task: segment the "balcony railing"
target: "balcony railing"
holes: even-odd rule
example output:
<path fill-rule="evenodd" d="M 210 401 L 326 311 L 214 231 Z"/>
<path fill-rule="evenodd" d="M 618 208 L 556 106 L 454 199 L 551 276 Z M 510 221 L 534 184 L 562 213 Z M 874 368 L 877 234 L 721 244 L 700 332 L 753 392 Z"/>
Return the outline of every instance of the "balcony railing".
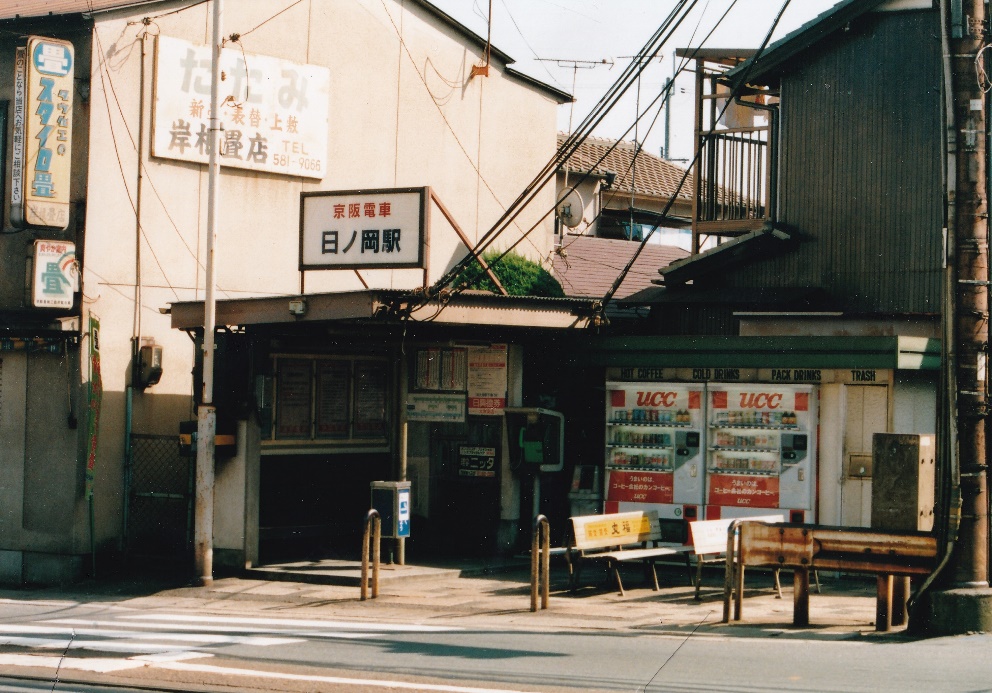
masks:
<path fill-rule="evenodd" d="M 719 85 L 718 79 L 724 68 L 715 68 L 701 60 L 697 70 L 696 146 L 698 154 L 694 194 L 693 227 L 693 252 L 697 252 L 708 237 L 728 237 L 737 236 L 762 227 L 771 219 L 774 202 L 774 176 L 773 153 L 775 111 L 759 105 L 733 103 L 725 112 L 729 92 Z"/>
<path fill-rule="evenodd" d="M 769 130 L 765 128 L 750 130 L 716 131 L 702 144 L 703 152 L 699 159 L 701 184 L 697 199 L 696 219 L 703 233 L 715 233 L 760 227 L 766 220 L 768 179 L 768 141 L 762 137 Z"/>

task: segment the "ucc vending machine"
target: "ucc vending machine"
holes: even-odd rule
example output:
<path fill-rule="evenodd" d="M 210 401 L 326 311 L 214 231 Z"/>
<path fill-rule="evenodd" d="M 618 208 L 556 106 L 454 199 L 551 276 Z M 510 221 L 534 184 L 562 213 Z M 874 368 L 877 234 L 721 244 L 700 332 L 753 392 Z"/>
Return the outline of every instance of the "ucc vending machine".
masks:
<path fill-rule="evenodd" d="M 703 409 L 703 386 L 691 384 L 608 382 L 606 416 L 606 476 L 605 493 L 606 511 L 656 510 L 659 517 L 676 520 L 697 519 L 699 507 L 702 503 L 705 474 L 702 455 Z"/>
<path fill-rule="evenodd" d="M 706 446 L 706 517 L 712 519 L 724 517 L 743 517 L 781 511 L 787 522 L 815 522 L 817 392 L 813 386 L 779 386 L 754 384 L 712 384 L 708 386 L 708 422 Z"/>

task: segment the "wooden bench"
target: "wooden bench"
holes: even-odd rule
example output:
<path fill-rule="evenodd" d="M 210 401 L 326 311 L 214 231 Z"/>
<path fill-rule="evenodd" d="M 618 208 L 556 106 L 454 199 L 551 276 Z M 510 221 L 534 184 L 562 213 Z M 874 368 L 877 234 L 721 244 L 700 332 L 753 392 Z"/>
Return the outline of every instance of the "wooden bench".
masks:
<path fill-rule="evenodd" d="M 655 564 L 656 560 L 663 557 L 685 556 L 686 568 L 690 569 L 688 555 L 690 547 L 682 544 L 662 542 L 660 523 L 656 511 L 634 511 L 618 513 L 570 517 L 571 534 L 565 556 L 568 563 L 570 588 L 574 591 L 577 587 L 582 564 L 588 560 L 601 560 L 606 562 L 608 570 L 613 572 L 620 594 L 625 594 L 618 566 L 625 562 L 641 562 L 653 579 L 653 588 L 656 592 L 659 588 Z"/>
<path fill-rule="evenodd" d="M 735 519 L 727 518 L 726 519 L 691 521 L 689 525 L 690 537 L 692 552 L 696 560 L 695 599 L 700 600 L 702 573 L 704 563 L 725 563 L 728 544 L 728 532 Z M 742 519 L 767 523 L 777 523 L 786 521 L 784 515 L 771 514 L 760 516 L 750 517 Z M 782 595 L 778 569 L 774 570 L 775 584 L 779 599 Z"/>

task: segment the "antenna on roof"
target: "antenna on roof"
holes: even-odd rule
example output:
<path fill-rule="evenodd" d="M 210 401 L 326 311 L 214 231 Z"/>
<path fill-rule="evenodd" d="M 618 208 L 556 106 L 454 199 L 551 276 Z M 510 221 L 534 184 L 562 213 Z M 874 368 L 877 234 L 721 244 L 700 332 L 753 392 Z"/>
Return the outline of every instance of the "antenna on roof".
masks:
<path fill-rule="evenodd" d="M 577 73 L 578 69 L 593 69 L 602 65 L 607 65 L 612 69 L 614 62 L 612 58 L 605 58 L 598 61 L 580 60 L 549 58 L 537 58 L 538 61 L 545 62 L 554 62 L 560 67 L 571 67 L 573 71 L 573 78 L 571 90 L 572 100 L 570 104 L 570 109 L 568 130 L 568 134 L 572 134 L 572 117 L 574 112 L 575 92 Z"/>

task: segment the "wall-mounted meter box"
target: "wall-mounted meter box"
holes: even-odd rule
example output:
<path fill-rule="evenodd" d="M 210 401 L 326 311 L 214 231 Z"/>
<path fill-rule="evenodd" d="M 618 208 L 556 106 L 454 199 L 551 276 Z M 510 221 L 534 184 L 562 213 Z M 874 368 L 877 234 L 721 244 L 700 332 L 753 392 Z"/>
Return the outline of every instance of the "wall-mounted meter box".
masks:
<path fill-rule="evenodd" d="M 382 538 L 406 538 L 410 536 L 411 501 L 411 481 L 372 481 L 371 486 L 371 507 L 379 512 L 381 519 Z"/>
<path fill-rule="evenodd" d="M 163 373 L 162 361 L 163 351 L 162 346 L 155 344 L 147 344 L 141 346 L 139 350 L 139 357 L 140 363 L 139 372 L 140 384 L 142 388 L 146 388 L 158 383 Z"/>

